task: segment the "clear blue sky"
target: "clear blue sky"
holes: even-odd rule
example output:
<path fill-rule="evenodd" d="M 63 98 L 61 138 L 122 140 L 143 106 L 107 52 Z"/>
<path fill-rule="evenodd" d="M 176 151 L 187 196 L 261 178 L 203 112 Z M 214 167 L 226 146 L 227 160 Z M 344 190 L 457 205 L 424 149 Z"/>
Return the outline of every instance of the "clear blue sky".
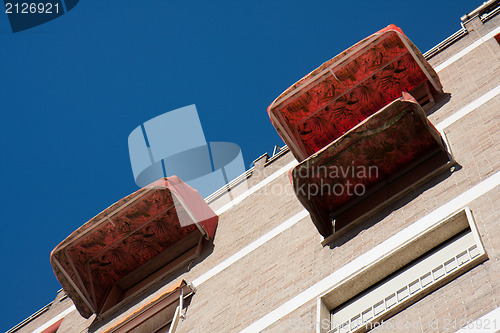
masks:
<path fill-rule="evenodd" d="M 322 63 L 368 35 L 392 23 L 399 25 L 423 53 L 460 28 L 460 17 L 481 4 L 482 0 L 410 1 L 214 1 L 190 1 L 152 0 L 148 1 L 82 0 L 72 11 L 44 25 L 20 33 L 12 34 L 5 12 L 0 12 L 0 108 L 2 117 L 0 174 L 2 178 L 0 219 L 1 279 L 0 331 L 5 331 L 53 300 L 60 286 L 53 274 L 49 260 L 49 252 L 71 232 L 114 202 L 136 190 L 128 156 L 127 137 L 134 128 L 157 115 L 195 103 L 208 141 L 229 141 L 240 145 L 247 166 L 260 155 L 282 142 L 269 121 L 266 108 L 283 90 Z"/>

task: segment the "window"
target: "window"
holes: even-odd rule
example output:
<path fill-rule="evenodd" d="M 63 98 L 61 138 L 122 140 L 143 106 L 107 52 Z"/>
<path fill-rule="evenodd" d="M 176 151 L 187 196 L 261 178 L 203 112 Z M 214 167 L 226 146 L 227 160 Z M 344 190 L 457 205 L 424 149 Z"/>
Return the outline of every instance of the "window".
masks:
<path fill-rule="evenodd" d="M 318 309 L 320 326 L 319 333 L 339 333 L 364 332 L 379 325 L 381 321 L 385 320 L 456 277 L 464 273 L 486 259 L 486 254 L 473 221 L 471 211 L 466 208 L 442 222 L 434 228 L 420 235 L 414 240 L 403 246 L 392 253 L 388 254 L 387 258 L 368 267 L 324 295 L 318 301 Z M 330 324 L 325 326 L 325 319 Z"/>
<path fill-rule="evenodd" d="M 174 333 L 180 320 L 183 316 L 184 304 L 184 300 L 194 294 L 195 290 L 193 286 L 181 280 L 169 288 L 159 296 L 141 307 L 121 320 L 117 323 L 113 323 L 103 332 L 108 333 Z"/>
<path fill-rule="evenodd" d="M 475 244 L 470 228 L 435 249 L 417 259 L 366 291 L 331 311 L 331 333 L 344 332 L 355 332 L 365 326 L 371 328 L 375 322 L 379 322 L 390 310 L 410 303 L 423 292 L 436 289 L 440 282 L 447 279 L 467 264 L 472 261 L 480 255 L 477 244 Z"/>

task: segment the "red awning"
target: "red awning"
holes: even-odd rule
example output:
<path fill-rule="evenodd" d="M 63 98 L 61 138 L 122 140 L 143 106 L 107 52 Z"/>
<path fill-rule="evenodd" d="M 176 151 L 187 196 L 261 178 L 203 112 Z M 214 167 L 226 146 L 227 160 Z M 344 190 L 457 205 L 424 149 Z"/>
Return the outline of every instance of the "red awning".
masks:
<path fill-rule="evenodd" d="M 363 120 L 400 96 L 402 92 L 410 92 L 428 81 L 437 92 L 442 90 L 438 76 L 412 42 L 394 25 L 390 25 L 356 44 L 325 63 L 283 92 L 267 109 L 274 127 L 297 159 L 301 161 L 326 146 Z"/>
<path fill-rule="evenodd" d="M 188 249 L 197 245 L 201 237 L 212 239 L 218 222 L 218 217 L 205 202 L 198 192 L 182 182 L 177 176 L 161 179 L 131 194 L 109 207 L 75 231 L 54 249 L 51 254 L 51 262 L 56 276 L 65 291 L 72 300 L 80 314 L 87 318 L 93 313 L 100 313 L 108 295 L 115 284 L 152 261 L 163 258 L 176 258 Z"/>
<path fill-rule="evenodd" d="M 441 167 L 451 161 L 439 133 L 427 119 L 421 107 L 409 95 L 407 99 L 399 98 L 369 117 L 342 136 L 298 165 L 291 171 L 290 176 L 295 193 L 303 205 L 309 212 L 319 232 L 326 237 L 348 224 L 377 206 L 385 203 Z"/>

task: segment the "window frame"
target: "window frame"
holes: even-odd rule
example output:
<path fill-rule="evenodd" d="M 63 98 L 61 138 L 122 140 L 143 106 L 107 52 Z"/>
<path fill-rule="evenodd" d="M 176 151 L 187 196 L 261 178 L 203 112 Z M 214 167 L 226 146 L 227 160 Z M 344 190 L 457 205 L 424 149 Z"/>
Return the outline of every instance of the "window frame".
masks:
<path fill-rule="evenodd" d="M 184 318 L 184 301 L 193 295 L 196 291 L 195 287 L 190 283 L 186 283 L 184 280 L 180 280 L 180 285 L 173 289 L 169 289 L 152 300 L 147 302 L 134 311 L 130 312 L 117 322 L 112 322 L 104 331 L 104 333 L 144 333 L 157 332 L 165 328 L 170 325 L 168 332 L 174 333 L 181 318 Z M 149 323 L 151 326 L 141 326 Z"/>
<path fill-rule="evenodd" d="M 488 259 L 486 252 L 471 211 L 468 207 L 464 207 L 445 218 L 425 231 L 417 235 L 381 258 L 361 268 L 354 274 L 340 282 L 317 299 L 317 318 L 316 333 L 326 333 L 330 331 L 331 311 L 340 305 L 354 298 L 361 293 L 367 290 L 403 267 L 447 241 L 468 228 L 470 229 L 479 254 L 462 266 L 457 269 L 446 278 L 434 284 L 426 293 L 418 294 L 416 298 L 412 298 L 410 302 L 398 304 L 392 311 L 386 311 L 383 318 L 378 320 L 384 320 L 403 310 L 407 307 L 433 291 Z"/>

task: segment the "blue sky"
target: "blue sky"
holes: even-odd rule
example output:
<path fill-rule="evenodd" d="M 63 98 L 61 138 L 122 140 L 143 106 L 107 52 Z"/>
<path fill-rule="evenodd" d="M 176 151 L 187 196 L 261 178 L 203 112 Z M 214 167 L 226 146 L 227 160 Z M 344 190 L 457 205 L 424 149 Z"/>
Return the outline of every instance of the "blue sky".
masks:
<path fill-rule="evenodd" d="M 269 121 L 266 108 L 282 91 L 322 63 L 368 35 L 392 23 L 399 26 L 423 53 L 460 28 L 460 17 L 481 4 L 483 0 L 411 1 L 216 1 L 176 1 L 82 0 L 72 11 L 44 25 L 16 34 L 11 33 L 6 14 L 0 12 L 0 108 L 2 117 L 0 174 L 2 178 L 0 231 L 1 266 L 0 331 L 5 331 L 53 300 L 60 285 L 54 276 L 49 261 L 50 251 L 75 229 L 114 202 L 136 190 L 128 155 L 127 138 L 130 132 L 145 121 L 168 111 L 195 103 L 208 141 L 229 141 L 240 145 L 247 166 L 256 158 L 282 142 Z"/>

